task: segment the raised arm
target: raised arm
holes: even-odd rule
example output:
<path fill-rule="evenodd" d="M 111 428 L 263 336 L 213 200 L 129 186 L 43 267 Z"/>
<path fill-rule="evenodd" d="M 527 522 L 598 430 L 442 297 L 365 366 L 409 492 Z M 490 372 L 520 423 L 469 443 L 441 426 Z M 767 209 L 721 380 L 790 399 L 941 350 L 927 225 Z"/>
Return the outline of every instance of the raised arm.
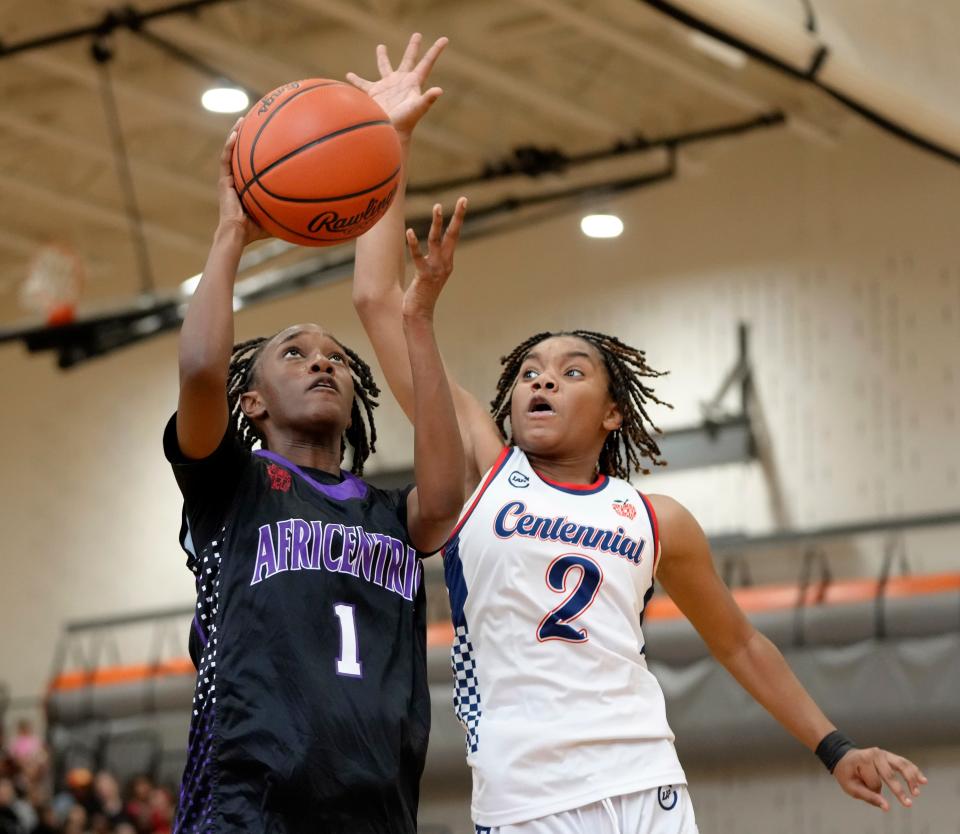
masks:
<path fill-rule="evenodd" d="M 821 742 L 836 729 L 795 676 L 778 649 L 750 623 L 715 570 L 708 542 L 700 526 L 686 508 L 667 496 L 651 495 L 650 499 L 658 518 L 662 550 L 658 576 L 664 588 L 705 641 L 713 655 L 751 696 L 759 703 L 790 733 L 812 751 L 816 751 Z M 852 746 L 835 764 L 831 772 L 845 792 L 886 811 L 890 807 L 881 792 L 884 782 L 904 806 L 910 806 L 921 785 L 927 781 L 916 765 L 904 758 L 879 748 L 860 749 Z M 898 772 L 908 786 L 906 790 L 898 778 Z"/>
<path fill-rule="evenodd" d="M 390 116 L 398 134 L 403 154 L 403 168 L 397 193 L 388 211 L 373 229 L 357 241 L 353 298 L 358 314 L 371 341 L 392 393 L 410 420 L 414 420 L 413 382 L 404 337 L 401 313 L 405 267 L 404 238 L 405 195 L 407 177 L 407 164 L 413 131 L 419 120 L 443 92 L 437 86 L 421 91 L 433 66 L 448 41 L 444 38 L 437 40 L 418 62 L 421 35 L 413 34 L 399 66 L 393 70 L 384 45 L 377 47 L 377 61 L 381 78 L 374 83 L 348 73 L 349 81 L 369 94 Z M 466 456 L 466 483 L 470 489 L 495 460 L 504 442 L 492 419 L 477 399 L 450 379 L 450 385 Z M 458 230 L 467 204 L 463 201 L 455 211 L 452 225 Z M 455 236 L 444 236 L 448 245 L 445 252 L 451 269 Z"/>
<path fill-rule="evenodd" d="M 415 487 L 408 496 L 407 519 L 411 541 L 420 551 L 433 552 L 444 544 L 455 524 L 464 502 L 465 458 L 452 397 L 434 334 L 433 319 L 436 301 L 450 273 L 441 264 L 438 255 L 442 217 L 437 213 L 430 231 L 428 257 L 423 255 L 413 231 L 408 231 L 408 240 L 416 271 L 415 276 L 402 299 L 402 323 L 413 387 L 413 420 L 415 439 Z"/>
<path fill-rule="evenodd" d="M 179 338 L 179 397 L 176 422 L 177 436 L 181 452 L 189 458 L 201 459 L 212 453 L 223 438 L 229 419 L 226 391 L 226 382 L 234 336 L 233 313 L 233 289 L 240 256 L 247 243 L 268 236 L 243 211 L 235 190 L 230 165 L 230 158 L 240 125 L 239 119 L 232 129 L 221 153 L 218 186 L 220 210 L 219 221 L 201 279 L 190 301 Z"/>

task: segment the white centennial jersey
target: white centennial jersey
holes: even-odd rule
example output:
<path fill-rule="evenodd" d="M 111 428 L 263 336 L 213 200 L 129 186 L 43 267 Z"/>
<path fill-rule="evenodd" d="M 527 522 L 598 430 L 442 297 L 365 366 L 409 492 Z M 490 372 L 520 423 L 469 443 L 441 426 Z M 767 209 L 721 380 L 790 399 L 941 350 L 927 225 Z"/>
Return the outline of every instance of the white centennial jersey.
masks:
<path fill-rule="evenodd" d="M 648 501 L 626 481 L 603 476 L 591 486 L 556 484 L 537 475 L 519 448 L 505 448 L 472 497 L 443 555 L 455 633 L 452 653 L 455 709 L 467 732 L 467 760 L 473 771 L 472 819 L 480 826 L 510 825 L 623 794 L 686 781 L 675 752 L 661 688 L 647 668 L 641 624 L 652 590 L 659 545 L 655 517 Z"/>

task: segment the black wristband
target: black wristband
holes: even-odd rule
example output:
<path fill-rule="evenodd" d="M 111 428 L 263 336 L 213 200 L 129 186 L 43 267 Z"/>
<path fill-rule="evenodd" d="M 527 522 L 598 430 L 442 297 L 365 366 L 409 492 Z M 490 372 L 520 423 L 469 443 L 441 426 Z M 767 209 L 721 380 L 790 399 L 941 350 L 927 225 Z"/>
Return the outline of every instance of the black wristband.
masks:
<path fill-rule="evenodd" d="M 825 736 L 820 742 L 815 750 L 815 754 L 832 775 L 838 762 L 851 749 L 856 748 L 856 744 L 849 738 L 838 730 L 834 730 Z"/>

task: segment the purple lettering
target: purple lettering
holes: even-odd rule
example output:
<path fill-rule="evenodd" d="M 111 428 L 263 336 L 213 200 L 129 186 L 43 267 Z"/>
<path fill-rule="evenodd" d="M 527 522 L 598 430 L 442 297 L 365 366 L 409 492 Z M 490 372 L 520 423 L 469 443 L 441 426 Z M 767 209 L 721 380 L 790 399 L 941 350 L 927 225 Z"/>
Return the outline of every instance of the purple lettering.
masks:
<path fill-rule="evenodd" d="M 298 518 L 292 520 L 292 526 L 290 562 L 290 570 L 308 569 L 312 567 L 308 545 L 310 540 L 311 528 L 310 524 L 304 520 Z"/>
<path fill-rule="evenodd" d="M 373 535 L 369 534 L 362 528 L 358 528 L 359 537 L 357 558 L 358 572 L 361 570 L 366 581 L 370 582 L 374 563 L 374 556 L 376 549 L 377 542 Z"/>
<path fill-rule="evenodd" d="M 277 572 L 289 570 L 290 542 L 290 536 L 292 519 L 277 522 Z"/>
<path fill-rule="evenodd" d="M 413 548 L 408 546 L 406 549 L 406 559 L 404 567 L 403 583 L 401 591 L 403 596 L 409 600 L 413 600 L 414 588 L 414 582 L 416 575 L 416 568 L 419 562 L 416 552 Z"/>
<path fill-rule="evenodd" d="M 358 551 L 359 540 L 362 533 L 357 527 L 350 526 L 345 528 L 344 532 L 345 538 L 343 559 L 340 566 L 340 572 L 354 576 L 358 575 L 359 566 Z"/>
<path fill-rule="evenodd" d="M 406 547 L 403 542 L 390 538 L 391 552 L 387 567 L 384 586 L 387 590 L 402 594 L 403 589 L 400 577 L 400 570 L 404 559 Z"/>
<path fill-rule="evenodd" d="M 326 524 L 323 532 L 322 551 L 323 566 L 329 571 L 334 572 L 339 571 L 343 559 L 344 529 L 343 525 L 339 524 Z M 339 551 L 340 555 L 334 557 L 334 549 L 333 538 L 335 534 L 339 535 L 340 541 Z"/>
<path fill-rule="evenodd" d="M 268 578 L 277 572 L 276 557 L 271 531 L 271 525 L 267 524 L 259 527 L 259 541 L 256 561 L 251 585 L 257 584 L 263 579 Z"/>

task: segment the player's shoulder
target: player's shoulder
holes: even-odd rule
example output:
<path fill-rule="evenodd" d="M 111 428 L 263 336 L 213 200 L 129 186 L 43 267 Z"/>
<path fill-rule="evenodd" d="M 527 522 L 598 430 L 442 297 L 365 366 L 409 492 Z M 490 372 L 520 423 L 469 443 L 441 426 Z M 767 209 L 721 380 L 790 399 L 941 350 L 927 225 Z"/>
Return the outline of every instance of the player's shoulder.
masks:
<path fill-rule="evenodd" d="M 680 502 L 671 496 L 655 493 L 641 493 L 645 500 L 648 501 L 657 516 L 660 526 L 674 527 L 688 523 L 693 517 L 689 510 Z"/>
<path fill-rule="evenodd" d="M 645 494 L 646 499 L 656 515 L 660 537 L 666 547 L 676 547 L 693 543 L 699 544 L 705 537 L 701 527 L 689 509 L 680 502 L 669 496 L 661 494 Z"/>

